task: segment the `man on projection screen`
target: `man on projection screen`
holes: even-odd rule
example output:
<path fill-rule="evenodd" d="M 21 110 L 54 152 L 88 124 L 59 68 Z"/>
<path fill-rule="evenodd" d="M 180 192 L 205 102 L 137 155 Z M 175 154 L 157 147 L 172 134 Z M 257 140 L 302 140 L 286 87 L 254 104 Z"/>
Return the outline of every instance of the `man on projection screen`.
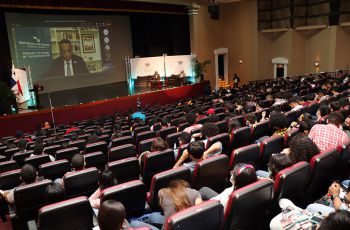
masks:
<path fill-rule="evenodd" d="M 84 74 L 89 73 L 89 72 L 84 61 L 81 57 L 74 54 L 73 53 L 72 46 L 71 42 L 67 39 L 62 39 L 60 42 L 59 40 L 60 57 L 54 60 L 53 61 L 47 75 L 47 77 L 61 76 L 65 76 L 67 77 L 80 74 Z"/>

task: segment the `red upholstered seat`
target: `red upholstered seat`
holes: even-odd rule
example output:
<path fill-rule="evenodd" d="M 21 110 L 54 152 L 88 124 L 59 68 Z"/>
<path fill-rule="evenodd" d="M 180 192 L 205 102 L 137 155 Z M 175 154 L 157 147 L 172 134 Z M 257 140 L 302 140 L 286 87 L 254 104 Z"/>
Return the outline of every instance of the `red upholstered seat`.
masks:
<path fill-rule="evenodd" d="M 138 217 L 142 215 L 145 211 L 146 197 L 146 188 L 142 181 L 138 180 L 134 180 L 132 181 L 113 186 L 103 190 L 101 196 L 101 202 L 104 202 L 106 200 L 116 200 L 120 202 L 124 205 L 127 217 L 127 218 L 134 217 Z"/>
<path fill-rule="evenodd" d="M 197 164 L 195 169 L 193 173 L 192 187 L 195 189 L 199 189 L 205 186 L 213 189 L 217 191 L 223 188 L 224 183 L 225 179 L 228 174 L 228 168 L 229 158 L 223 154 L 219 154 L 221 155 L 214 156 L 201 161 Z"/>
<path fill-rule="evenodd" d="M 116 161 L 111 162 L 107 164 L 108 169 L 111 170 L 115 178 L 117 179 L 118 183 L 122 183 L 130 181 L 139 179 L 140 173 L 140 168 L 138 159 L 135 157 L 129 157 L 131 158 L 127 158 Z"/>
<path fill-rule="evenodd" d="M 66 229 L 64 230 L 87 229 L 92 229 L 93 225 L 93 212 L 88 199 L 82 196 L 53 204 L 42 207 L 39 212 L 39 219 L 38 223 L 41 230 L 59 230 Z"/>
<path fill-rule="evenodd" d="M 167 219 L 165 223 L 165 230 L 188 229 L 195 229 L 208 230 L 221 229 L 223 222 L 223 206 L 219 202 L 214 200 L 206 201 L 200 204 L 183 210 L 174 214 Z"/>
<path fill-rule="evenodd" d="M 268 207 L 270 207 L 274 195 L 273 184 L 270 180 L 259 180 L 256 182 L 236 190 L 232 192 L 229 198 L 225 212 L 224 217 L 225 221 L 224 230 L 235 229 L 259 229 L 264 220 L 266 220 L 268 213 Z"/>

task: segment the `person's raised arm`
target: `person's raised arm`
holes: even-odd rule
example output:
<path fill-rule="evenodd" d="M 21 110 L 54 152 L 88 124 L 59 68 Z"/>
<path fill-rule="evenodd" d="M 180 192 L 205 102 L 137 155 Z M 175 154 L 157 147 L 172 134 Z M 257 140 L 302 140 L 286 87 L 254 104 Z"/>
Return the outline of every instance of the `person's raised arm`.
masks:
<path fill-rule="evenodd" d="M 203 154 L 203 155 L 202 159 L 206 159 L 209 155 L 218 151 L 222 150 L 222 144 L 219 142 L 217 142 L 215 143 L 208 148 Z"/>
<path fill-rule="evenodd" d="M 336 211 L 339 210 L 343 203 L 342 202 L 339 196 L 340 192 L 340 185 L 338 183 L 334 182 L 329 188 L 328 192 L 331 196 L 332 198 L 333 206 Z"/>
<path fill-rule="evenodd" d="M 184 161 L 189 158 L 189 154 L 187 150 L 188 149 L 185 149 L 182 154 L 180 158 L 176 163 L 173 168 L 177 168 L 177 167 L 181 166 Z"/>

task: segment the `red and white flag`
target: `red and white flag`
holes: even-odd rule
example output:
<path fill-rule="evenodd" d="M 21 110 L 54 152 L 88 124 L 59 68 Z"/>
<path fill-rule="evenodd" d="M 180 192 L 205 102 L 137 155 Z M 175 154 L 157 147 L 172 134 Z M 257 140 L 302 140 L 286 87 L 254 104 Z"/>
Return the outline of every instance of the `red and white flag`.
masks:
<path fill-rule="evenodd" d="M 12 72 L 11 85 L 11 89 L 14 93 L 17 99 L 18 104 L 19 103 L 23 103 L 29 100 L 30 100 L 30 95 L 27 77 L 27 72 L 25 68 L 15 68 L 14 64 L 12 64 Z"/>

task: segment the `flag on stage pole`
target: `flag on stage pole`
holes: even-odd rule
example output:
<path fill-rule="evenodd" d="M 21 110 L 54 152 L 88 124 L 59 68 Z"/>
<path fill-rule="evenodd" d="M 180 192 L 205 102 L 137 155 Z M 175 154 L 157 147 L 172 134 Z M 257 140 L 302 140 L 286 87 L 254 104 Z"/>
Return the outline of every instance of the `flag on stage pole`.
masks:
<path fill-rule="evenodd" d="M 15 68 L 14 64 L 12 62 L 12 75 L 10 85 L 11 90 L 13 91 L 17 99 L 17 102 L 20 104 L 30 100 L 30 95 L 28 83 L 27 74 L 26 68 Z"/>

